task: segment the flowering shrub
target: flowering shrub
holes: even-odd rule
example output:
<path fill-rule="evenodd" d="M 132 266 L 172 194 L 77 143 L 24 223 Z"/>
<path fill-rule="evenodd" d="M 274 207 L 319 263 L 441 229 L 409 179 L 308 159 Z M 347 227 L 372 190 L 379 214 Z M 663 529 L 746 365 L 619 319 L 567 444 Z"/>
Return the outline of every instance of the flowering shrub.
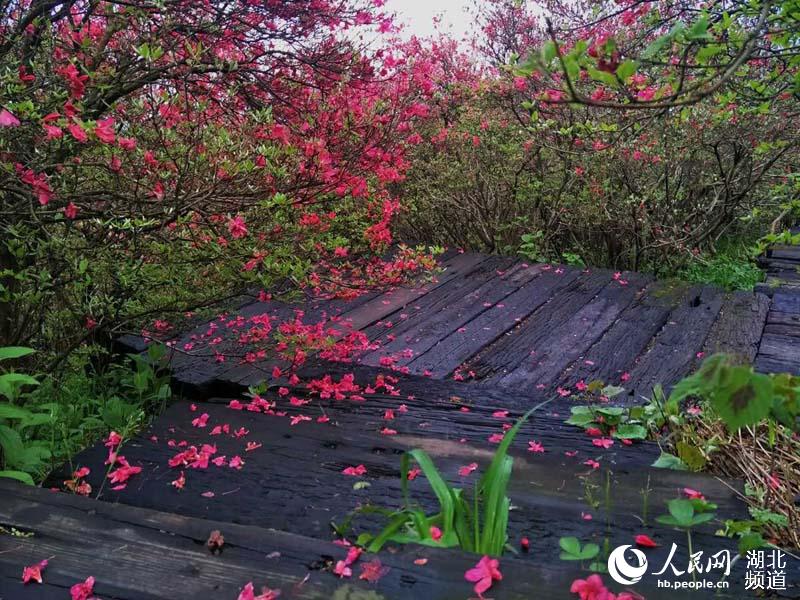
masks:
<path fill-rule="evenodd" d="M 547 21 L 525 4 L 499 0 L 480 3 L 482 29 L 471 55 L 459 57 L 459 68 L 442 69 L 436 82 L 443 97 L 458 100 L 437 102 L 412 160 L 413 167 L 404 186 L 411 210 L 406 228 L 422 239 L 436 238 L 482 250 L 515 251 L 524 235 L 529 236 L 525 254 L 567 261 L 574 255 L 587 264 L 671 273 L 705 253 L 714 253 L 723 239 L 757 231 L 765 234 L 772 221 L 796 213 L 797 115 L 793 90 L 796 69 L 786 69 L 785 48 L 758 49 L 757 55 L 748 54 L 742 69 L 712 81 L 701 73 L 716 73 L 726 65 L 721 57 L 743 52 L 741 32 L 749 27 L 749 4 L 734 2 L 715 5 L 713 16 L 699 18 L 691 3 L 546 3 Z M 692 68 L 692 84 L 681 90 L 679 50 L 687 48 L 699 64 Z M 798 29 L 794 22 L 785 41 L 773 43 L 794 46 Z M 719 13 L 734 4 L 728 25 Z M 685 34 L 664 33 L 677 25 L 683 26 Z M 698 88 L 703 81 L 714 87 L 713 92 Z"/>
<path fill-rule="evenodd" d="M 400 55 L 358 46 L 353 29 L 390 29 L 392 21 L 378 10 L 381 2 L 300 0 L 296 2 L 166 3 L 69 0 L 61 3 L 10 2 L 0 21 L 3 103 L 0 115 L 0 179 L 4 201 L 0 221 L 0 344 L 35 344 L 65 355 L 85 341 L 99 341 L 148 317 L 182 313 L 254 284 L 270 286 L 280 279 L 302 282 L 313 272 L 312 286 L 334 294 L 352 272 L 363 286 L 385 274 L 378 261 L 358 262 L 381 252 L 393 241 L 390 225 L 400 206 L 387 188 L 401 180 L 407 167 L 405 142 L 425 104 L 424 71 L 406 69 Z M 403 277 L 394 264 L 390 277 Z"/>

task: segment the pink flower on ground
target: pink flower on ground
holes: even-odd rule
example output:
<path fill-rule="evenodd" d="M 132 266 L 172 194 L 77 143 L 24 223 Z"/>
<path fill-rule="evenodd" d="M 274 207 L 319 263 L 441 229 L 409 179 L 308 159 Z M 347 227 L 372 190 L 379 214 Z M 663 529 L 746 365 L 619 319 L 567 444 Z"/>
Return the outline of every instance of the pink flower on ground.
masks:
<path fill-rule="evenodd" d="M 343 474 L 351 476 L 362 476 L 367 472 L 366 467 L 362 464 L 355 467 L 346 467 L 342 472 Z"/>
<path fill-rule="evenodd" d="M 465 580 L 475 583 L 474 590 L 479 598 L 483 598 L 483 593 L 487 591 L 492 585 L 494 580 L 502 580 L 502 575 L 499 569 L 499 561 L 488 556 L 483 556 L 475 566 L 465 572 Z"/>
<path fill-rule="evenodd" d="M 74 203 L 70 202 L 64 209 L 64 214 L 67 219 L 74 220 L 77 216 L 78 212 L 78 208 Z"/>
<path fill-rule="evenodd" d="M 20 125 L 20 122 L 12 113 L 5 109 L 1 109 L 0 112 L 0 127 L 16 127 Z"/>
<path fill-rule="evenodd" d="M 34 565 L 23 568 L 22 581 L 25 585 L 31 581 L 41 584 L 43 581 L 41 572 L 44 570 L 48 563 L 46 559 Z"/>
<path fill-rule="evenodd" d="M 536 453 L 544 453 L 545 451 L 544 446 L 539 442 L 534 440 L 528 442 L 528 451 Z"/>
<path fill-rule="evenodd" d="M 280 590 L 272 590 L 266 587 L 262 588 L 262 593 L 256 596 L 252 582 L 248 582 L 241 591 L 238 597 L 238 600 L 274 600 L 280 596 Z"/>
<path fill-rule="evenodd" d="M 438 542 L 442 537 L 442 533 L 441 529 L 435 526 L 431 526 L 429 530 L 430 535 L 433 540 L 434 541 Z"/>
<path fill-rule="evenodd" d="M 93 587 L 96 579 L 92 576 L 89 576 L 84 582 L 75 584 L 70 588 L 71 600 L 90 600 L 93 596 Z"/>
<path fill-rule="evenodd" d="M 596 574 L 592 574 L 584 580 L 580 579 L 576 579 L 571 585 L 570 590 L 573 593 L 578 594 L 580 600 L 634 600 L 634 596 L 626 592 L 615 594 L 609 591 L 605 586 L 600 576 Z"/>

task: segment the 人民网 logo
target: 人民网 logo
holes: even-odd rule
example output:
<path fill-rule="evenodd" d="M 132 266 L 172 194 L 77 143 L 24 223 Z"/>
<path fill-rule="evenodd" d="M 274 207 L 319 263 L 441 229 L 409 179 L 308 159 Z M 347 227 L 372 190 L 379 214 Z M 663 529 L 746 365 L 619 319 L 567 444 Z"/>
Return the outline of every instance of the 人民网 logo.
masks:
<path fill-rule="evenodd" d="M 624 545 L 618 547 L 612 551 L 608 558 L 607 566 L 610 576 L 618 583 L 624 585 L 632 585 L 640 581 L 647 569 L 648 563 L 646 556 L 642 551 L 634 548 L 630 545 Z M 625 555 L 629 549 L 634 556 L 638 564 L 633 565 L 629 563 Z"/>

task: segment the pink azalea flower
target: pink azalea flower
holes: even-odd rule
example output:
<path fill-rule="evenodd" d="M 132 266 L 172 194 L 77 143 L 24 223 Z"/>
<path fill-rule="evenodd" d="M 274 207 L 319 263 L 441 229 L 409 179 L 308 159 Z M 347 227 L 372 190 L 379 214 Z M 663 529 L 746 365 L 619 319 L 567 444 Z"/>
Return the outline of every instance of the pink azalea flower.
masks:
<path fill-rule="evenodd" d="M 25 584 L 33 581 L 40 584 L 43 583 L 42 572 L 48 564 L 48 560 L 45 559 L 35 565 L 29 566 L 23 568 L 22 581 Z"/>
<path fill-rule="evenodd" d="M 97 121 L 94 131 L 95 136 L 103 143 L 110 144 L 115 141 L 114 120 L 112 116 L 105 119 Z"/>
<path fill-rule="evenodd" d="M 88 137 L 85 131 L 80 124 L 76 123 L 72 123 L 68 125 L 68 129 L 73 138 L 79 142 L 84 143 L 88 141 Z"/>
<path fill-rule="evenodd" d="M 243 217 L 238 215 L 230 219 L 228 223 L 228 229 L 231 235 L 235 239 L 239 239 L 247 236 L 248 232 L 245 222 Z"/>
<path fill-rule="evenodd" d="M 429 530 L 430 535 L 433 540 L 434 541 L 438 542 L 442 537 L 442 533 L 441 529 L 435 526 L 431 526 Z"/>
<path fill-rule="evenodd" d="M 93 596 L 93 587 L 96 579 L 92 576 L 89 576 L 84 582 L 75 584 L 70 588 L 71 600 L 90 600 Z"/>
<path fill-rule="evenodd" d="M 466 465 L 459 468 L 458 473 L 461 477 L 467 477 L 478 468 L 478 463 L 471 463 L 468 465 Z"/>
<path fill-rule="evenodd" d="M 536 453 L 544 453 L 545 451 L 544 446 L 540 442 L 536 441 L 528 441 L 528 451 Z"/>
<path fill-rule="evenodd" d="M 355 467 L 350 466 L 343 469 L 342 473 L 349 476 L 361 476 L 365 474 L 367 470 L 363 463 Z"/>
<path fill-rule="evenodd" d="M 475 583 L 474 590 L 479 598 L 483 598 L 483 593 L 487 591 L 492 585 L 494 580 L 502 580 L 502 575 L 499 569 L 499 561 L 488 556 L 483 556 L 474 568 L 467 570 L 465 574 L 465 580 Z"/>
<path fill-rule="evenodd" d="M 78 210 L 77 206 L 73 203 L 69 202 L 67 206 L 63 209 L 65 217 L 73 221 L 77 216 Z"/>
<path fill-rule="evenodd" d="M 12 113 L 5 109 L 1 109 L 0 112 L 0 127 L 18 127 L 20 124 L 20 122 Z"/>

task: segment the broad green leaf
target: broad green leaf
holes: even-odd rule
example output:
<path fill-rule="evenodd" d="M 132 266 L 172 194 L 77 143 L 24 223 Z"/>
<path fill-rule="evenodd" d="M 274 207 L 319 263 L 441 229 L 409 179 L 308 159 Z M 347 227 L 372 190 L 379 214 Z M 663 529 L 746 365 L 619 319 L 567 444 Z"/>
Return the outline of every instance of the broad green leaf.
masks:
<path fill-rule="evenodd" d="M 0 477 L 9 478 L 17 480 L 23 483 L 31 486 L 35 485 L 34 481 L 31 475 L 27 473 L 22 471 L 10 470 L 0 470 Z"/>
<path fill-rule="evenodd" d="M 662 452 L 660 456 L 652 465 L 653 467 L 684 471 L 688 470 L 688 466 L 678 457 L 669 453 Z"/>
<path fill-rule="evenodd" d="M 734 431 L 746 426 L 756 424 L 768 415 L 772 406 L 773 398 L 773 384 L 769 376 L 758 373 L 753 373 L 749 367 L 732 367 L 726 381 L 715 390 L 711 398 L 713 407 L 729 428 Z"/>
<path fill-rule="evenodd" d="M 638 65 L 635 61 L 627 60 L 620 64 L 616 71 L 617 76 L 624 82 L 634 75 L 637 69 Z"/>
<path fill-rule="evenodd" d="M 676 444 L 676 449 L 681 460 L 693 471 L 699 471 L 704 467 L 707 461 L 700 449 L 695 446 L 682 441 Z"/>
<path fill-rule="evenodd" d="M 620 439 L 645 439 L 647 436 L 647 430 L 643 425 L 626 423 L 619 426 L 615 431 L 613 437 Z"/>
<path fill-rule="evenodd" d="M 24 347 L 0 347 L 0 361 L 18 358 L 29 355 L 35 352 L 35 350 L 30 348 Z"/>
<path fill-rule="evenodd" d="M 694 507 L 690 501 L 686 499 L 674 499 L 667 502 L 668 509 L 670 514 L 680 525 L 687 526 L 691 524 L 694 513 Z"/>

